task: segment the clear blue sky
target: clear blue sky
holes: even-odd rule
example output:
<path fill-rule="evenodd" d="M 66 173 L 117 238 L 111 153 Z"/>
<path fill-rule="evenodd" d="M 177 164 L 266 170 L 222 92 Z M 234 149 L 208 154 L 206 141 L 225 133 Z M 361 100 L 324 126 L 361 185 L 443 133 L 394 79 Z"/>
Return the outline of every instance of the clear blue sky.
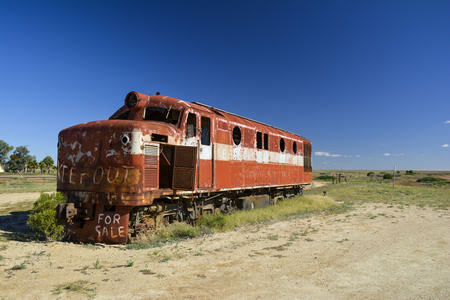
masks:
<path fill-rule="evenodd" d="M 26 145 L 40 161 L 48 154 L 56 159 L 57 134 L 60 130 L 79 123 L 107 118 L 122 105 L 125 95 L 132 90 L 149 94 L 155 92 L 189 101 L 197 101 L 282 128 L 310 139 L 313 145 L 313 168 L 318 169 L 392 169 L 395 165 L 402 170 L 450 170 L 450 1 L 381 1 L 320 1 L 316 0 L 278 1 L 169 1 L 19 1 L 0 1 L 0 139 L 14 146 Z"/>

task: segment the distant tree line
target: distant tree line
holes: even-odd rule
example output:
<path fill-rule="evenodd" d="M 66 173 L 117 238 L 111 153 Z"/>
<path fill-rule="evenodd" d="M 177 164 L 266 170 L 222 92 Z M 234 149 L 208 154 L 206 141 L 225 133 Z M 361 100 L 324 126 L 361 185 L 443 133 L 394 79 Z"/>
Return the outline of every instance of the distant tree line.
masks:
<path fill-rule="evenodd" d="M 41 173 L 49 172 L 56 170 L 56 168 L 54 165 L 54 160 L 50 156 L 46 156 L 42 161 L 38 162 L 35 155 L 30 155 L 30 152 L 26 146 L 19 146 L 15 148 L 4 141 L 0 139 L 0 165 L 4 171 L 11 172 L 34 172 L 38 169 L 40 169 Z"/>

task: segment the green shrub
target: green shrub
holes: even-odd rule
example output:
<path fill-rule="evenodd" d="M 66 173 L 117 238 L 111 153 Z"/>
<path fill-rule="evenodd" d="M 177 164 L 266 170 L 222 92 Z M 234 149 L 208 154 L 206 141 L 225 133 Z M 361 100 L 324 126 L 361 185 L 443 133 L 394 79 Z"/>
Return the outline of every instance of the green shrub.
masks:
<path fill-rule="evenodd" d="M 166 226 L 158 228 L 155 233 L 157 235 L 158 239 L 162 239 L 162 240 L 166 239 L 173 240 L 189 238 L 193 238 L 198 236 L 200 231 L 199 228 L 197 228 L 185 223 L 180 223 L 176 222 Z"/>
<path fill-rule="evenodd" d="M 412 170 L 407 170 L 405 174 L 408 175 L 413 175 L 416 173 Z"/>
<path fill-rule="evenodd" d="M 331 181 L 333 178 L 333 176 L 329 175 L 321 175 L 317 177 L 316 176 L 315 180 L 327 180 Z"/>
<path fill-rule="evenodd" d="M 393 179 L 393 176 L 391 174 L 387 173 L 383 175 L 383 179 Z"/>
<path fill-rule="evenodd" d="M 215 228 L 220 229 L 224 228 L 226 224 L 226 219 L 225 215 L 221 214 L 214 214 L 206 216 L 205 216 L 197 221 L 198 224 L 211 228 Z"/>
<path fill-rule="evenodd" d="M 41 193 L 39 199 L 33 204 L 33 208 L 28 218 L 27 225 L 39 234 L 50 240 L 61 240 L 64 236 L 64 226 L 59 224 L 57 220 L 57 215 L 56 208 L 59 203 L 64 203 L 64 199 L 62 193 L 57 193 L 49 194 Z"/>
<path fill-rule="evenodd" d="M 447 180 L 442 178 L 430 177 L 424 177 L 422 178 L 417 180 L 417 182 L 428 183 L 434 183 L 434 182 L 438 183 L 442 183 L 447 182 Z"/>
<path fill-rule="evenodd" d="M 375 176 L 375 173 L 371 171 L 371 173 L 370 171 L 367 175 L 367 177 L 371 177 Z"/>

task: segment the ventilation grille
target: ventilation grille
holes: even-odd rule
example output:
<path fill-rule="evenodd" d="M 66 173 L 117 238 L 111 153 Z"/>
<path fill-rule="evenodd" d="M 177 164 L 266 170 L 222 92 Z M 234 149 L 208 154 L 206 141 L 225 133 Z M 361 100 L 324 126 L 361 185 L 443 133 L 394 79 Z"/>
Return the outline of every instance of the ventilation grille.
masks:
<path fill-rule="evenodd" d="M 156 188 L 158 187 L 158 183 L 157 170 L 156 168 L 149 169 L 151 168 L 146 168 L 144 172 L 145 179 L 144 182 L 145 187 L 150 188 Z"/>
<path fill-rule="evenodd" d="M 145 147 L 144 154 L 147 156 L 159 156 L 159 148 L 158 146 L 148 145 L 146 146 Z"/>
<path fill-rule="evenodd" d="M 157 189 L 159 184 L 159 180 L 158 176 L 159 174 L 158 169 L 159 149 L 159 145 L 146 145 L 144 150 L 145 158 L 144 156 L 145 161 L 144 176 L 144 187 L 147 188 Z"/>

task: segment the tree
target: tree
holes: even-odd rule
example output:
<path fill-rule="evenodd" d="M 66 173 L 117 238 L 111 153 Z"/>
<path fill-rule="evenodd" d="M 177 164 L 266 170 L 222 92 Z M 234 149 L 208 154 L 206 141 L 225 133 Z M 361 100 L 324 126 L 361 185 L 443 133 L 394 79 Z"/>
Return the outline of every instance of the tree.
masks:
<path fill-rule="evenodd" d="M 2 140 L 0 140 L 0 165 L 3 165 L 7 163 L 9 158 L 8 156 L 9 152 L 13 150 L 14 148 L 15 147 L 11 146 L 4 141 Z"/>
<path fill-rule="evenodd" d="M 29 151 L 27 147 L 25 146 L 19 146 L 14 150 L 8 163 L 11 170 L 23 170 L 27 167 L 29 160 L 30 162 L 33 158 L 33 157 L 29 155 Z"/>
<path fill-rule="evenodd" d="M 54 164 L 54 160 L 49 156 L 46 156 L 42 161 L 45 166 L 47 169 L 48 173 L 50 173 L 50 169 L 52 168 Z"/>
<path fill-rule="evenodd" d="M 38 162 L 37 164 L 36 156 L 32 156 L 32 158 L 28 163 L 27 167 L 28 169 L 33 171 L 34 173 L 35 171 L 38 167 Z"/>
<path fill-rule="evenodd" d="M 39 167 L 41 171 L 42 174 L 45 167 L 46 167 L 44 162 L 42 161 L 40 162 L 39 163 Z"/>

